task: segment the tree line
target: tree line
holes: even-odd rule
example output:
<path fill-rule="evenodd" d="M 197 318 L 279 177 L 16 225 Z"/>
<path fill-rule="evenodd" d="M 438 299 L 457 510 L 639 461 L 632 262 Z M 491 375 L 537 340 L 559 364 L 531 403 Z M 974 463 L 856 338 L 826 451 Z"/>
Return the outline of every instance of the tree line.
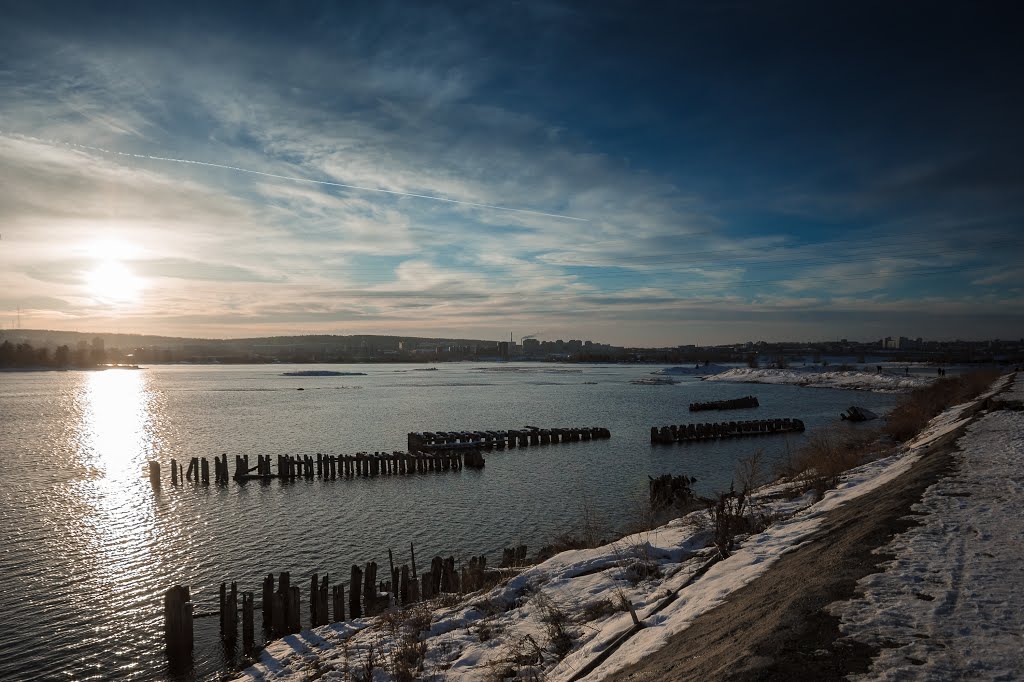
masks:
<path fill-rule="evenodd" d="M 53 351 L 48 347 L 35 348 L 27 342 L 13 344 L 8 340 L 4 340 L 0 345 L 0 368 L 59 368 L 92 367 L 105 361 L 103 350 L 83 348 L 74 351 L 67 345 L 58 346 Z"/>

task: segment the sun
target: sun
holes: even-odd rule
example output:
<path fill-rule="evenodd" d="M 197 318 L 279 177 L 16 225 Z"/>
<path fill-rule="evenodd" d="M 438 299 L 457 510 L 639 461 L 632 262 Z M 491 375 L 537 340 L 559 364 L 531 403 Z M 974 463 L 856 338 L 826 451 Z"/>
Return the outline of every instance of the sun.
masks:
<path fill-rule="evenodd" d="M 143 286 L 142 282 L 127 266 L 116 260 L 111 259 L 102 261 L 92 270 L 86 274 L 86 285 L 91 296 L 96 299 L 109 303 L 124 304 L 137 301 L 141 294 Z"/>

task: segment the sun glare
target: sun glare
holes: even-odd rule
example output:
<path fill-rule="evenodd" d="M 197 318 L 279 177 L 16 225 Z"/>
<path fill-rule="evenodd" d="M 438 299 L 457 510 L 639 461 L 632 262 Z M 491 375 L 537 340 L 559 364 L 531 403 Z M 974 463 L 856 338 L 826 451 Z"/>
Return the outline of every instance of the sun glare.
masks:
<path fill-rule="evenodd" d="M 86 275 L 86 283 L 91 296 L 106 302 L 119 303 L 129 303 L 138 300 L 142 290 L 142 282 L 126 265 L 114 260 L 105 260 Z"/>

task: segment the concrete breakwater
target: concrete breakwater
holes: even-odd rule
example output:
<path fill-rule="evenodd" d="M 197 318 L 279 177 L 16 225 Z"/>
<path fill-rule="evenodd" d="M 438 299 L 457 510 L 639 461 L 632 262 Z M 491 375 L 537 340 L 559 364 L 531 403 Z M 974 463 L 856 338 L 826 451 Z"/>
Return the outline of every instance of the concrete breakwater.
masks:
<path fill-rule="evenodd" d="M 726 410 L 733 409 L 754 408 L 759 407 L 759 402 L 756 396 L 746 396 L 741 398 L 704 402 L 697 402 L 689 404 L 689 411 Z"/>
<path fill-rule="evenodd" d="M 780 433 L 803 432 L 805 428 L 802 419 L 783 418 L 715 423 L 704 423 L 651 427 L 651 444 L 662 444 L 689 441 L 697 441 L 724 438 L 765 435 Z"/>
<path fill-rule="evenodd" d="M 611 438 L 610 429 L 602 427 L 560 428 L 545 429 L 534 427 L 528 427 L 520 430 L 497 431 L 423 432 L 412 432 L 408 434 L 408 449 L 412 452 L 428 452 L 437 450 L 482 449 L 497 449 L 587 441 Z"/>
<path fill-rule="evenodd" d="M 495 584 L 508 573 L 502 570 L 523 566 L 526 560 L 526 545 L 505 548 L 500 569 L 488 569 L 485 556 L 475 556 L 459 565 L 454 557 L 435 556 L 431 561 L 429 569 L 417 574 L 415 548 L 410 543 L 410 562 L 396 567 L 393 552 L 388 551 L 388 565 L 379 569 L 388 571 L 383 580 L 378 580 L 378 564 L 374 561 L 352 566 L 348 579 L 331 586 L 329 575 L 319 576 L 315 573 L 310 577 L 307 608 L 309 628 L 376 616 L 393 607 L 403 607 L 449 594 L 467 594 Z M 240 631 L 244 653 L 249 656 L 256 650 L 256 596 L 254 592 L 239 592 L 237 582 L 221 582 L 219 593 L 219 604 L 216 612 L 196 613 L 189 588 L 176 585 L 164 594 L 164 628 L 166 651 L 172 662 L 179 664 L 187 662 L 194 648 L 193 618 L 218 615 L 220 623 L 219 632 L 227 653 L 234 654 Z M 292 583 L 290 572 L 281 572 L 277 578 L 271 572 L 263 579 L 260 604 L 263 638 L 266 642 L 302 631 L 302 589 Z"/>

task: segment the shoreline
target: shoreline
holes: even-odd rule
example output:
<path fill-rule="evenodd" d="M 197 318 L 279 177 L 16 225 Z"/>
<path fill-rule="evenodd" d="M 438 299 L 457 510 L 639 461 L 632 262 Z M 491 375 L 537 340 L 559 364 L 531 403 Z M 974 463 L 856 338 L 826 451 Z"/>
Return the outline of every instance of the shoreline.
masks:
<path fill-rule="evenodd" d="M 598 679 L 645 659 L 654 660 L 674 636 L 747 589 L 764 582 L 765 574 L 785 567 L 793 543 L 830 542 L 829 516 L 873 495 L 884 495 L 924 460 L 934 466 L 942 457 L 933 457 L 974 415 L 962 416 L 967 406 L 982 404 L 984 396 L 941 413 L 923 434 L 902 446 L 899 454 L 851 470 L 837 489 L 829 491 L 819 503 L 805 496 L 792 501 L 767 501 L 776 485 L 760 489 L 766 508 L 783 519 L 759 535 L 748 537 L 730 557 L 706 569 L 712 551 L 708 549 L 708 532 L 698 511 L 649 531 L 633 534 L 592 550 L 570 550 L 524 570 L 504 584 L 474 596 L 477 604 L 490 604 L 485 610 L 471 604 L 473 597 L 449 606 L 431 604 L 430 628 L 422 634 L 424 653 L 419 674 L 424 679 L 475 679 L 515 660 L 519 669 L 528 668 L 553 680 L 574 680 L 593 658 L 634 627 L 630 610 L 646 625 L 624 640 L 618 653 L 584 679 Z M 379 630 L 380 617 L 323 627 L 268 644 L 256 665 L 241 671 L 242 679 L 301 679 L 300 670 L 313 666 L 325 670 L 347 669 L 365 662 L 369 651 L 384 655 L 398 644 Z M 531 664 L 509 652 L 527 638 L 543 643 Z M 556 657 L 557 639 L 550 633 L 553 619 L 573 644 L 562 658 Z M 608 597 L 618 595 L 631 606 L 628 610 L 609 601 Z M 913 500 L 896 495 L 897 511 Z M 890 523 L 878 537 L 889 537 L 897 526 Z M 925 466 L 922 481 L 936 472 Z M 702 569 L 708 573 L 693 582 Z"/>

